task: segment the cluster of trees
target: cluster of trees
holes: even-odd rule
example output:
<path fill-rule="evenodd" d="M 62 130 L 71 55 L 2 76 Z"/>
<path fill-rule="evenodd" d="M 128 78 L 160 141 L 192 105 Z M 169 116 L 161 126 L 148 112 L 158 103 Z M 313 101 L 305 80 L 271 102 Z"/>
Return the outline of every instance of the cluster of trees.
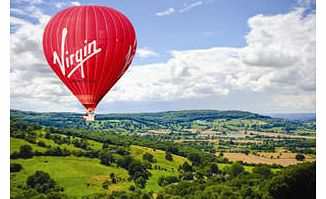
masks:
<path fill-rule="evenodd" d="M 313 199 L 316 195 L 315 191 L 316 181 L 316 176 L 315 163 L 304 163 L 295 166 L 291 166 L 273 175 L 269 167 L 261 166 L 256 166 L 252 173 L 245 172 L 241 165 L 234 164 L 224 173 L 205 179 L 207 180 L 181 181 L 176 184 L 167 185 L 163 191 L 159 193 L 158 198 L 192 198 L 190 199 L 205 198 L 215 199 L 224 198 L 231 198 L 238 199 L 242 198 L 273 199 L 287 199 L 291 198 L 302 199 Z"/>
<path fill-rule="evenodd" d="M 280 172 L 273 174 L 268 166 L 259 166 L 254 169 L 252 173 L 247 172 L 242 169 L 241 166 L 236 164 L 227 171 L 222 171 L 217 175 L 212 176 L 208 178 L 197 178 L 190 181 L 188 180 L 180 180 L 177 176 L 160 177 L 158 181 L 164 188 L 162 191 L 156 194 L 155 198 L 160 199 L 180 199 L 184 198 L 191 199 L 219 199 L 223 198 L 234 199 L 287 199 L 291 198 L 300 199 L 314 199 L 316 196 L 316 167 L 315 163 L 304 163 L 302 164 L 290 166 Z M 115 192 L 109 195 L 101 194 L 94 195 L 94 198 L 103 198 L 118 199 L 122 198 L 131 199 L 141 199 L 143 198 L 150 199 L 154 198 L 153 194 L 144 192 L 137 190 L 139 191 L 125 192 Z"/>
<path fill-rule="evenodd" d="M 123 156 L 116 160 L 117 166 L 118 166 L 127 170 L 130 177 L 130 179 L 134 180 L 135 184 L 140 188 L 145 188 L 146 182 L 149 178 L 151 174 L 148 170 L 146 166 L 140 161 L 130 156 Z"/>
<path fill-rule="evenodd" d="M 59 148 L 61 147 L 55 147 L 51 148 L 51 147 L 44 152 L 37 151 L 33 152 L 33 148 L 29 145 L 22 145 L 17 153 L 17 151 L 14 151 L 10 156 L 11 159 L 16 159 L 20 158 L 25 159 L 31 158 L 34 156 L 68 156 L 72 153 L 70 151 L 64 148 L 64 149 Z"/>
<path fill-rule="evenodd" d="M 64 194 L 64 189 L 60 186 L 52 179 L 48 173 L 41 171 L 36 171 L 34 174 L 28 177 L 25 184 L 19 187 L 19 188 L 15 193 L 15 195 L 11 197 L 14 198 L 35 198 L 54 199 L 65 199 L 69 198 Z"/>
<path fill-rule="evenodd" d="M 10 156 L 11 159 L 23 158 L 24 159 L 32 158 L 34 154 L 32 150 L 32 147 L 29 145 L 22 145 L 20 148 L 19 152 L 13 152 Z"/>

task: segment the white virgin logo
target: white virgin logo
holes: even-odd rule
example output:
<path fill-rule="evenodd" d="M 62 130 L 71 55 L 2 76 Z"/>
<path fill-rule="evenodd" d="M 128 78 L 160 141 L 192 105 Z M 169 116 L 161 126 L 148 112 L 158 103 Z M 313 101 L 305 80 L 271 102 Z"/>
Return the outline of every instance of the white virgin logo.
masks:
<path fill-rule="evenodd" d="M 96 43 L 97 45 L 96 40 L 91 41 L 93 42 L 87 43 L 87 40 L 84 41 L 84 47 L 78 49 L 75 53 L 71 54 L 70 55 L 68 51 L 65 51 L 65 42 L 68 30 L 65 27 L 62 31 L 61 50 L 60 58 L 58 54 L 55 50 L 53 53 L 53 62 L 54 64 L 58 63 L 60 67 L 61 71 L 64 76 L 66 75 L 66 68 L 68 68 L 76 63 L 77 65 L 71 70 L 67 76 L 69 79 L 73 73 L 79 68 L 80 68 L 81 72 L 81 77 L 85 79 L 84 68 L 83 63 L 98 53 L 102 50 L 101 48 L 97 48 Z"/>

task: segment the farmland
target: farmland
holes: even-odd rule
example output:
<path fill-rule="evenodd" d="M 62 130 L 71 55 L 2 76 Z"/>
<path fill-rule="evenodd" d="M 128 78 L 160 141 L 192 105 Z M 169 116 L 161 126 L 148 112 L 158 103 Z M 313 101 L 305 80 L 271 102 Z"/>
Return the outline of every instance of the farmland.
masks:
<path fill-rule="evenodd" d="M 304 162 L 311 161 L 309 162 L 315 161 L 315 158 L 311 157 L 312 156 L 305 155 L 305 159 L 304 161 L 300 161 L 296 160 L 295 155 L 297 154 L 293 153 L 283 153 L 281 156 L 280 153 L 258 153 L 257 155 L 249 154 L 248 155 L 241 153 L 224 153 L 224 157 L 230 160 L 231 161 L 242 161 L 248 163 L 260 164 L 258 163 L 267 164 L 276 164 L 284 166 L 287 166 Z"/>
<path fill-rule="evenodd" d="M 142 198 L 170 198 L 191 187 L 193 194 L 206 195 L 214 186 L 223 186 L 223 190 L 237 198 L 244 194 L 245 185 L 253 181 L 250 198 L 260 198 L 264 194 L 270 194 L 265 188 L 276 178 L 282 177 L 288 172 L 297 172 L 297 169 L 313 169 L 315 158 L 315 125 L 314 121 L 294 122 L 245 112 L 229 111 L 224 112 L 214 111 L 192 111 L 145 114 L 126 114 L 100 115 L 99 120 L 92 123 L 78 123 L 76 114 L 36 113 L 17 111 L 12 111 L 10 147 L 11 157 L 11 165 L 18 170 L 11 173 L 11 194 L 13 198 L 20 198 L 27 194 L 46 198 L 54 194 L 58 198 Z M 31 185 L 26 184 L 30 178 L 36 175 L 40 171 L 45 172 L 55 183 L 57 187 L 44 192 L 36 192 Z M 241 186 L 236 185 L 239 180 Z M 204 185 L 204 190 L 200 189 Z"/>

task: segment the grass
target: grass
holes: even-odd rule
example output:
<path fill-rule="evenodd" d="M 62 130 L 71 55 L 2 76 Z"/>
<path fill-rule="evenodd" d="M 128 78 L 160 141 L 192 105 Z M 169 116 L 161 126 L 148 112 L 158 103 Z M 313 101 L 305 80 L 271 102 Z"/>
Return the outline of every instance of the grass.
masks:
<path fill-rule="evenodd" d="M 10 137 L 10 153 L 13 153 L 14 151 L 19 152 L 21 146 L 24 145 L 30 145 L 32 147 L 33 151 L 38 151 L 42 152 L 46 151 L 46 148 L 41 147 L 36 144 L 29 143 L 28 141 L 20 139 L 18 139 Z"/>
<path fill-rule="evenodd" d="M 114 191 L 120 191 L 128 189 L 134 183 L 127 181 L 128 175 L 127 171 L 121 168 L 114 166 L 105 166 L 100 164 L 98 159 L 94 159 L 82 157 L 77 158 L 77 157 L 70 156 L 68 157 L 36 157 L 24 160 L 23 159 L 11 160 L 11 163 L 18 163 L 23 166 L 23 170 L 19 173 L 11 174 L 11 182 L 12 184 L 11 188 L 16 188 L 12 185 L 19 184 L 22 184 L 26 182 L 27 177 L 35 173 L 35 171 L 40 170 L 47 172 L 58 184 L 64 188 L 65 192 L 68 196 L 79 197 L 95 193 L 104 193 Z M 109 179 L 109 176 L 113 171 L 117 177 L 124 179 L 124 181 L 109 185 L 109 190 L 104 190 L 102 187 L 102 181 Z"/>
<path fill-rule="evenodd" d="M 178 176 L 178 172 L 176 171 L 165 171 L 155 170 L 151 170 L 149 171 L 153 174 L 152 175 L 149 179 L 146 184 L 145 190 L 149 192 L 151 191 L 154 192 L 158 192 L 162 190 L 164 188 L 158 185 L 158 180 L 160 176 Z"/>
<path fill-rule="evenodd" d="M 154 149 L 140 146 L 132 145 L 130 146 L 131 156 L 139 160 L 142 160 L 142 157 L 145 152 L 149 153 L 153 155 L 156 161 L 157 162 L 152 164 L 153 166 L 155 165 L 159 166 L 168 170 L 171 170 L 172 168 L 175 170 L 177 170 L 179 165 L 183 164 L 186 160 L 187 162 L 187 158 L 172 154 L 173 160 L 171 161 L 166 160 L 165 157 L 165 151 L 159 150 L 155 150 L 154 152 Z"/>
<path fill-rule="evenodd" d="M 218 163 L 218 166 L 219 170 L 225 170 L 226 168 L 231 166 L 231 164 L 229 163 Z M 249 172 L 253 172 L 252 171 L 254 167 L 255 166 L 243 166 L 245 170 L 245 171 Z"/>
<path fill-rule="evenodd" d="M 160 176 L 178 176 L 179 174 L 178 169 L 179 165 L 183 164 L 187 159 L 187 158 L 175 155 L 172 155 L 173 159 L 172 161 L 169 161 L 165 159 L 165 151 L 159 150 L 154 150 L 150 148 L 133 145 L 131 145 L 130 148 L 131 152 L 131 156 L 132 156 L 137 159 L 143 161 L 142 157 L 145 152 L 149 153 L 153 155 L 156 162 L 152 164 L 152 168 L 156 165 L 163 169 L 164 170 L 149 170 L 152 175 L 149 179 L 146 184 L 145 190 L 150 191 L 157 192 L 163 189 L 162 187 L 158 185 L 158 180 Z"/>
<path fill-rule="evenodd" d="M 61 148 L 65 148 L 69 150 L 78 151 L 83 150 L 76 147 L 74 147 L 71 143 L 70 145 L 64 144 L 59 145 L 54 142 L 53 140 L 44 138 L 45 132 L 44 130 L 38 130 L 36 132 L 38 136 L 37 140 L 41 140 L 47 145 L 51 145 L 49 146 L 55 147 L 59 146 Z M 97 150 L 103 149 L 102 148 L 102 143 L 91 140 L 87 140 L 87 141 L 90 145 L 92 149 Z M 72 140 L 78 139 L 80 140 L 81 138 L 71 136 Z M 52 134 L 54 135 L 58 135 L 62 137 L 67 137 L 69 136 L 58 134 Z"/>
<path fill-rule="evenodd" d="M 11 160 L 12 163 L 21 163 L 24 169 L 21 172 L 11 175 L 12 190 L 16 189 L 15 184 L 21 184 L 26 182 L 27 177 L 33 174 L 37 170 L 41 170 L 47 172 L 60 186 L 64 187 L 65 192 L 68 196 L 77 197 L 83 196 L 95 193 L 103 193 L 107 192 L 128 190 L 130 186 L 135 184 L 132 182 L 128 182 L 128 172 L 121 168 L 113 166 L 108 167 L 100 164 L 98 159 L 91 159 L 91 158 L 68 156 L 70 157 L 36 157 L 24 160 L 23 159 Z M 142 161 L 143 154 L 147 152 L 152 154 L 156 162 L 152 164 L 153 168 L 156 164 L 163 170 L 149 170 L 152 175 L 146 183 L 145 191 L 150 191 L 157 192 L 163 189 L 157 183 L 160 176 L 177 176 L 180 174 L 177 170 L 179 165 L 183 164 L 187 159 L 183 157 L 172 154 L 173 160 L 169 161 L 165 159 L 165 151 L 159 150 L 154 150 L 150 148 L 133 145 L 130 148 L 131 156 Z M 109 186 L 109 190 L 104 190 L 102 187 L 102 181 L 109 179 L 109 174 L 114 172 L 117 177 L 121 177 L 125 181 Z M 19 150 L 20 145 L 29 144 L 33 147 L 33 150 L 46 150 L 46 149 L 19 139 L 11 138 L 11 151 Z M 49 140 L 44 138 L 38 138 L 38 140 L 42 140 L 48 146 L 66 148 L 70 150 L 81 150 L 73 146 L 64 144 L 60 145 L 56 144 L 53 140 Z M 101 148 L 103 144 L 90 140 L 86 140 L 95 148 Z"/>

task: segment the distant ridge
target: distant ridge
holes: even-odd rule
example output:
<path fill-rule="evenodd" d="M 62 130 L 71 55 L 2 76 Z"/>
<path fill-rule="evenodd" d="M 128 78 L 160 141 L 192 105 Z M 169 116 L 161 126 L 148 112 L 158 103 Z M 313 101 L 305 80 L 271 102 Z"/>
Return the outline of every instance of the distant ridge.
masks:
<path fill-rule="evenodd" d="M 97 120 L 132 120 L 146 122 L 155 122 L 160 124 L 175 123 L 186 122 L 190 122 L 196 120 L 205 120 L 212 121 L 216 119 L 270 119 L 271 117 L 249 112 L 232 110 L 225 111 L 213 110 L 186 110 L 182 111 L 168 111 L 164 112 L 144 113 L 124 113 L 114 114 L 116 113 L 108 114 L 99 114 L 96 116 Z M 82 122 L 82 114 L 77 113 L 57 112 L 44 112 L 42 113 L 38 112 L 15 110 L 11 110 L 11 115 L 25 121 L 30 122 L 36 122 L 42 125 L 55 125 L 56 121 L 60 121 L 64 120 L 67 124 L 71 123 Z"/>

